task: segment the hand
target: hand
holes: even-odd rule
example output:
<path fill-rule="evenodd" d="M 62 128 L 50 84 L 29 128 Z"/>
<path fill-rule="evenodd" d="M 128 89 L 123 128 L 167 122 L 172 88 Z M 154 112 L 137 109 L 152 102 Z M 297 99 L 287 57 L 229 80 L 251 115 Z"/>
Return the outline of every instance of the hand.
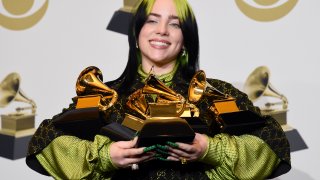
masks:
<path fill-rule="evenodd" d="M 196 133 L 195 137 L 192 143 L 191 144 L 181 143 L 177 142 L 175 148 L 172 144 L 169 148 L 169 155 L 167 159 L 169 160 L 176 161 L 180 161 L 183 159 L 184 159 L 188 161 L 196 161 L 202 157 L 206 150 L 208 145 L 208 140 L 206 136 L 202 134 Z"/>
<path fill-rule="evenodd" d="M 146 153 L 143 151 L 144 147 L 139 148 L 135 148 L 137 141 L 137 137 L 133 139 L 135 140 L 129 141 L 121 141 L 115 142 L 110 145 L 110 156 L 112 161 L 114 165 L 120 168 L 124 168 L 129 167 L 133 164 L 145 161 L 150 159 L 153 155 L 152 153 Z"/>

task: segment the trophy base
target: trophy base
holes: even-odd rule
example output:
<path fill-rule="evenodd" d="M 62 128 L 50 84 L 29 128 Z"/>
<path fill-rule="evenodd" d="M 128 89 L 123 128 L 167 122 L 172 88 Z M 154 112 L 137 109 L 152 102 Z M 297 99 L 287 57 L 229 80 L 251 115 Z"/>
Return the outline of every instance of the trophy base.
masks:
<path fill-rule="evenodd" d="M 167 141 L 176 142 L 181 142 L 188 143 L 192 142 L 195 136 L 195 133 L 186 120 L 178 117 L 153 117 L 155 118 L 150 118 L 145 121 L 143 126 L 138 136 L 138 147 L 146 147 L 157 144 L 166 144 Z"/>
<path fill-rule="evenodd" d="M 133 14 L 125 11 L 119 10 L 113 14 L 113 15 L 107 27 L 107 30 L 109 30 L 120 33 L 126 35 L 128 34 L 128 30 L 130 22 L 133 16 Z"/>
<path fill-rule="evenodd" d="M 116 122 L 113 122 L 105 126 L 100 129 L 100 133 L 99 134 L 109 137 L 111 140 L 116 141 L 128 141 L 134 139 L 135 135 L 136 135 L 136 131 L 133 130 L 128 128 L 127 127 L 120 124 Z"/>
<path fill-rule="evenodd" d="M 287 111 L 289 110 L 275 110 L 265 109 L 261 109 L 261 113 L 264 115 L 269 115 L 273 117 L 280 125 L 286 125 L 287 123 Z"/>
<path fill-rule="evenodd" d="M 2 129 L 4 129 L 14 131 L 18 131 L 30 129 L 34 128 L 35 124 L 35 115 L 33 114 L 20 114 L 16 113 L 18 114 L 2 115 L 1 116 L 1 121 Z"/>
<path fill-rule="evenodd" d="M 290 151 L 292 152 L 308 148 L 302 137 L 298 131 L 299 130 L 295 129 L 287 124 L 287 111 L 289 110 L 262 110 L 262 114 L 266 115 L 270 115 L 280 124 L 286 135 L 290 145 Z"/>
<path fill-rule="evenodd" d="M 28 145 L 35 131 L 35 129 L 27 129 L 29 130 L 24 130 L 16 132 L 7 130 L 0 130 L 0 156 L 9 159 L 13 160 L 25 157 L 27 154 Z"/>
<path fill-rule="evenodd" d="M 309 148 L 308 147 L 304 141 L 302 137 L 298 131 L 298 130 L 293 128 L 288 125 L 285 125 L 281 127 L 283 128 L 289 142 L 290 146 L 290 151 L 292 152 L 301 150 Z"/>

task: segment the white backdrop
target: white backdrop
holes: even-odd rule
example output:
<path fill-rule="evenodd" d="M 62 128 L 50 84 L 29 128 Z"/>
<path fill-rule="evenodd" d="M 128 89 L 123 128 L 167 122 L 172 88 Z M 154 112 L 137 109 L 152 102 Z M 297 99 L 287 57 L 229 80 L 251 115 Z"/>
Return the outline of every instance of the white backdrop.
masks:
<path fill-rule="evenodd" d="M 292 171 L 277 179 L 320 179 L 316 162 L 320 161 L 320 146 L 317 138 L 318 122 L 318 93 L 320 89 L 320 74 L 318 69 L 320 57 L 320 23 L 318 19 L 320 15 L 320 1 L 315 0 L 299 1 L 289 14 L 277 20 L 268 22 L 260 22 L 249 18 L 240 11 L 234 0 L 223 1 L 215 0 L 189 0 L 195 12 L 199 27 L 200 41 L 200 66 L 206 73 L 208 77 L 221 79 L 238 85 L 243 84 L 249 74 L 258 66 L 265 65 L 270 68 L 272 85 L 289 99 L 288 123 L 299 131 L 310 148 L 292 153 Z M 0 82 L 8 73 L 17 72 L 21 75 L 21 87 L 27 96 L 33 99 L 37 105 L 36 127 L 44 118 L 50 118 L 61 111 L 63 107 L 67 107 L 75 93 L 75 82 L 80 72 L 87 66 L 94 65 L 102 70 L 104 77 L 104 81 L 113 80 L 121 74 L 126 64 L 128 51 L 127 37 L 105 29 L 115 11 L 122 7 L 122 0 L 112 1 L 98 0 L 94 1 L 82 0 L 55 0 L 49 2 L 48 8 L 43 18 L 33 27 L 18 31 L 6 29 L 1 23 L 0 32 Z M 17 179 L 23 178 L 42 179 L 48 178 L 34 172 L 27 167 L 23 159 L 13 161 L 0 157 L 1 176 Z M 45 0 L 36 0 L 34 6 L 25 16 L 31 14 L 41 7 Z M 11 112 L 14 108 L 12 104 L 0 110 L 0 114 Z M 4 9 L 0 2 L 0 15 L 13 16 Z M 246 0 L 249 4 L 254 5 L 253 0 Z M 278 4 L 284 3 L 289 0 L 280 0 Z"/>

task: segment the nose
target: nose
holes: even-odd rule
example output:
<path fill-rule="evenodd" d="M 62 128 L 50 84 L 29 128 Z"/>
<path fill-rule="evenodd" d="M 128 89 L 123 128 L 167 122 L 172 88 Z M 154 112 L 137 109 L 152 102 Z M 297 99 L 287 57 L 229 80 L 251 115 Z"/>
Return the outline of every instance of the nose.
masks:
<path fill-rule="evenodd" d="M 162 22 L 158 24 L 157 29 L 157 34 L 161 35 L 162 36 L 167 36 L 169 34 L 168 27 L 167 23 L 163 22 Z"/>

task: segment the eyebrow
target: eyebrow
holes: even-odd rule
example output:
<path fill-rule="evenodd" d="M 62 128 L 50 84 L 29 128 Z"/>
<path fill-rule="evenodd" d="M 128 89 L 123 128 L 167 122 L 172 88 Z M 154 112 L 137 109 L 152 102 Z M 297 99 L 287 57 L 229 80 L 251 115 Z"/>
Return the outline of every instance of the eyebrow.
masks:
<path fill-rule="evenodd" d="M 159 18 L 162 16 L 160 14 L 154 13 L 150 13 L 149 16 L 154 16 Z M 171 16 L 170 14 L 169 19 L 179 19 L 178 16 L 172 15 Z"/>

